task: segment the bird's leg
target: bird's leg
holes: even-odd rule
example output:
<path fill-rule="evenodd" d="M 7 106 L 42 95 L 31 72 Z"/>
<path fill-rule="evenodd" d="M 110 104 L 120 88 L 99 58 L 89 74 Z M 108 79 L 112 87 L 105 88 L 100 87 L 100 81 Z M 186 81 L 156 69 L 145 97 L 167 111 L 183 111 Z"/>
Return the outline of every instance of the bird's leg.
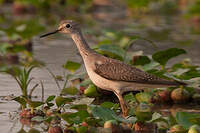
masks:
<path fill-rule="evenodd" d="M 117 97 L 118 97 L 122 111 L 124 117 L 128 116 L 128 107 L 122 96 L 122 94 L 115 91 L 114 92 Z"/>

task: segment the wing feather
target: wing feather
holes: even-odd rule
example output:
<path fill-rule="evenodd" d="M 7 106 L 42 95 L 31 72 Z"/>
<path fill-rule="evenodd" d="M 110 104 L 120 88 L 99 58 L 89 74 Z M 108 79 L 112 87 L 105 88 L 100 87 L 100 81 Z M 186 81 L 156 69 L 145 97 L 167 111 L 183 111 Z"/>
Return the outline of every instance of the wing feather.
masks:
<path fill-rule="evenodd" d="M 117 60 L 111 59 L 107 60 L 100 61 L 95 63 L 95 72 L 101 76 L 107 79 L 112 80 L 130 82 L 134 82 L 147 84 L 172 85 L 179 85 L 184 84 L 180 82 L 163 79 L 154 75 L 148 73 L 141 70 L 137 68 L 124 63 Z M 99 63 L 100 62 L 102 63 Z"/>

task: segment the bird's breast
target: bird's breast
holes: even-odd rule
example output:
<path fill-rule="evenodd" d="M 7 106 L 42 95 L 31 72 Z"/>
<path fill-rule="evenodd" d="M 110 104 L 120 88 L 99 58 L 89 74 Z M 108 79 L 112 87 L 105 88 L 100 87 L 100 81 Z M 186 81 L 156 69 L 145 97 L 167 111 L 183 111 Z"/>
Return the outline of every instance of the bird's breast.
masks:
<path fill-rule="evenodd" d="M 112 91 L 112 89 L 116 89 L 120 87 L 119 86 L 116 82 L 114 82 L 111 80 L 106 79 L 102 77 L 95 72 L 92 67 L 87 64 L 85 64 L 86 69 L 89 76 L 89 77 L 95 85 L 102 89 L 103 89 L 107 90 Z"/>

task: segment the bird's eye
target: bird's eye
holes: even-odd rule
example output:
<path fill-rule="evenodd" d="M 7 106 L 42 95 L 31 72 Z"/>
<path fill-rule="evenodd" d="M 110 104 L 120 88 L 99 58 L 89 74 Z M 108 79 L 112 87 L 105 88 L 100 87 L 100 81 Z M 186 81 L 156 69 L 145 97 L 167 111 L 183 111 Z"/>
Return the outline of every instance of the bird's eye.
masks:
<path fill-rule="evenodd" d="M 71 27 L 70 24 L 66 24 L 66 28 L 70 28 Z"/>

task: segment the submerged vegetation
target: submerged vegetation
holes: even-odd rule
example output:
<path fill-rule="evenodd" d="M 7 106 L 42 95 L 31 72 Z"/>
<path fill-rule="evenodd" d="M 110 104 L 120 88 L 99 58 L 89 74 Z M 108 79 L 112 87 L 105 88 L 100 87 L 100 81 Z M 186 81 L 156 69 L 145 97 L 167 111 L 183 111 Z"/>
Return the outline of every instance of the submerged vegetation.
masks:
<path fill-rule="evenodd" d="M 200 133 L 200 112 L 178 109 L 187 104 L 199 110 L 200 92 L 200 66 L 193 64 L 189 58 L 183 59 L 179 61 L 176 60 L 178 56 L 183 55 L 187 56 L 187 51 L 182 48 L 175 48 L 175 46 L 157 51 L 149 55 L 141 51 L 137 51 L 131 50 L 137 42 L 141 41 L 149 45 L 156 49 L 157 45 L 156 41 L 164 41 L 170 32 L 174 32 L 167 29 L 163 31 L 148 31 L 145 37 L 141 35 L 130 32 L 130 29 L 136 28 L 135 25 L 128 25 L 128 29 L 118 30 L 121 28 L 110 28 L 99 31 L 95 20 L 93 20 L 92 15 L 87 15 L 93 13 L 97 7 L 104 4 L 110 6 L 109 0 L 102 0 L 105 2 L 100 3 L 96 0 L 83 0 L 79 1 L 73 0 L 56 0 L 52 1 L 44 0 L 18 0 L 14 1 L 10 0 L 0 0 L 2 9 L 0 9 L 0 35 L 2 38 L 0 41 L 0 73 L 7 74 L 14 78 L 21 92 L 20 96 L 14 96 L 13 100 L 19 103 L 21 107 L 17 117 L 23 126 L 18 133 L 31 132 L 66 133 L 75 132 L 79 133 L 98 132 L 112 133 L 131 132 L 153 133 L 154 132 L 163 133 L 167 132 L 174 133 Z M 51 69 L 45 66 L 45 62 L 38 61 L 34 59 L 33 48 L 34 38 L 49 25 L 50 26 L 57 24 L 58 20 L 67 16 L 69 18 L 77 19 L 88 27 L 88 36 L 93 35 L 98 43 L 92 46 L 94 50 L 103 55 L 120 60 L 143 70 L 149 73 L 165 78 L 187 83 L 187 87 L 180 86 L 178 87 L 147 89 L 139 92 L 129 92 L 123 96 L 129 108 L 129 114 L 126 118 L 122 117 L 120 106 L 117 99 L 112 93 L 102 90 L 94 85 L 88 77 L 87 73 L 79 70 L 83 64 L 68 60 L 62 66 L 65 72 L 61 75 L 55 75 Z M 199 13 L 200 11 L 199 0 L 195 0 L 192 2 L 182 0 L 176 1 L 169 1 L 155 0 L 151 1 L 145 0 L 126 0 L 122 2 L 126 8 L 129 19 L 133 17 L 137 18 L 147 13 L 152 14 L 160 10 L 160 14 L 168 16 L 176 14 L 182 11 L 181 17 L 194 24 L 191 28 L 191 34 L 199 34 Z M 59 95 L 51 95 L 44 98 L 44 90 L 45 86 L 42 81 L 37 84 L 32 76 L 33 70 L 45 68 L 49 72 L 58 88 Z M 171 40 L 182 45 L 190 45 L 192 41 L 178 35 Z M 33 96 L 34 92 L 40 87 L 42 95 L 41 100 Z M 12 8 L 12 12 L 8 12 L 4 5 L 8 5 L 9 8 Z M 139 29 L 143 30 L 145 25 L 139 25 Z M 138 16 L 131 16 L 132 13 L 139 13 Z M 29 132 L 23 125 L 30 127 Z M 91 36 L 90 40 L 95 40 Z M 173 63 L 169 63 L 172 59 Z M 159 9 L 154 6 L 159 6 Z"/>

